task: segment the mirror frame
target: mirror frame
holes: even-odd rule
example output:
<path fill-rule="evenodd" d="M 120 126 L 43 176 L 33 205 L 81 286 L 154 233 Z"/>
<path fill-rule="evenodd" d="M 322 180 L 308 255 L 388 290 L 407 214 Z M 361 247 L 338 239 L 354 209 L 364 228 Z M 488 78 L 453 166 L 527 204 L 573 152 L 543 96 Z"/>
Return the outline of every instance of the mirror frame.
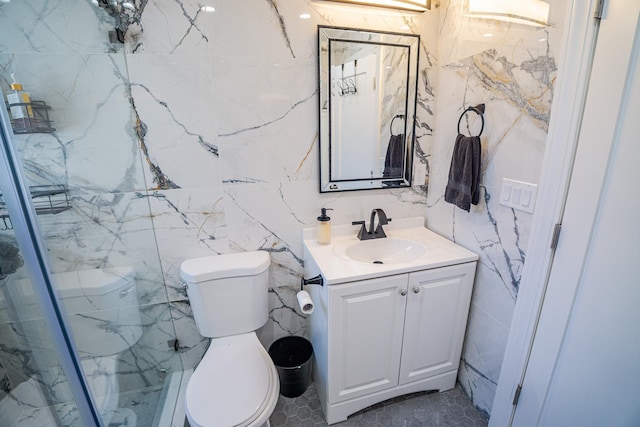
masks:
<path fill-rule="evenodd" d="M 397 33 L 318 25 L 318 32 L 319 131 L 320 167 L 320 193 L 407 187 L 411 187 L 415 138 L 415 119 L 416 109 L 420 36 L 415 34 Z M 331 103 L 330 54 L 329 49 L 330 43 L 335 41 L 348 42 L 361 42 L 367 44 L 394 45 L 408 48 L 408 58 L 405 115 L 410 120 L 405 120 L 405 161 L 403 174 L 399 177 L 364 177 L 356 179 L 340 180 L 333 180 L 331 176 L 331 155 L 332 151 L 331 136 Z"/>

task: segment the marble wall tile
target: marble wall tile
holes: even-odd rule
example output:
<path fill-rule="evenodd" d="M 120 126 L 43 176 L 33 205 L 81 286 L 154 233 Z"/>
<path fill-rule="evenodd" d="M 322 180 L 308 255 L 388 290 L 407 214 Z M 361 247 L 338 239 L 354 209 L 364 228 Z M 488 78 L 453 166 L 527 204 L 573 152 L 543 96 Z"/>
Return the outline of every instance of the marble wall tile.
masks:
<path fill-rule="evenodd" d="M 89 1 L 70 2 L 66 1 L 46 2 L 39 0 L 24 0 L 26 1 L 2 2 L 0 5 L 3 27 L 2 33 L 11 36 L 0 38 L 0 51 L 7 52 L 72 53 L 105 53 L 113 51 L 113 47 L 108 41 L 108 31 L 114 28 L 115 19 L 107 14 L 103 9 L 96 7 Z"/>
<path fill-rule="evenodd" d="M 128 349 L 119 354 L 117 372 L 121 392 L 130 391 L 152 387 L 162 386 L 168 373 L 183 370 L 179 352 L 174 351 L 172 342 L 176 337 L 171 308 L 167 303 L 140 306 L 140 311 L 143 333 L 140 339 Z"/>
<path fill-rule="evenodd" d="M 55 215 L 42 215 L 38 217 L 45 244 L 49 251 L 50 268 L 55 273 L 110 267 L 131 266 L 135 271 L 138 299 L 141 304 L 166 301 L 163 279 L 156 247 L 155 235 L 149 215 L 149 204 L 146 196 L 139 193 L 111 193 L 71 198 L 72 209 Z"/>
<path fill-rule="evenodd" d="M 129 191 L 145 188 L 129 104 L 125 59 L 121 54 L 18 54 L 2 53 L 0 57 L 0 86 L 5 94 L 11 82 L 10 74 L 15 73 L 17 79 L 30 94 L 32 99 L 46 102 L 51 108 L 49 115 L 57 132 L 50 134 L 17 135 L 14 140 L 24 166 L 30 185 L 49 184 L 64 184 L 78 192 Z"/>
<path fill-rule="evenodd" d="M 194 321 L 192 311 L 188 301 L 176 301 L 170 303 L 170 308 L 173 322 L 177 337 L 179 337 L 179 351 L 180 359 L 185 370 L 195 367 L 200 361 L 209 344 L 209 338 L 202 337 L 194 326 Z"/>
<path fill-rule="evenodd" d="M 555 24 L 550 28 L 539 29 L 487 20 L 475 20 L 464 16 L 460 1 L 447 1 L 442 3 L 438 58 L 440 62 L 438 87 L 436 133 L 431 150 L 431 169 L 427 213 L 427 226 L 480 255 L 459 377 L 465 391 L 480 410 L 490 413 L 524 265 L 532 218 L 532 214 L 502 206 L 498 203 L 503 177 L 537 184 L 545 147 L 557 66 L 555 59 L 560 43 L 561 28 L 555 23 L 563 21 L 564 2 L 553 3 L 550 21 Z M 481 201 L 467 213 L 445 202 L 444 195 L 459 116 L 467 107 L 480 103 L 486 104 L 484 132 L 481 137 L 482 155 Z M 467 128 L 465 119 L 461 131 L 471 134 Z M 473 123 L 469 129 L 479 129 Z"/>
<path fill-rule="evenodd" d="M 308 169 L 317 167 L 317 109 L 318 100 L 315 62 L 310 60 L 298 61 L 285 60 L 278 63 L 259 63 L 254 59 L 232 59 L 219 60 L 214 66 L 215 90 L 217 95 L 216 110 L 219 122 L 218 137 L 220 144 L 222 164 L 222 174 L 224 182 L 285 182 L 310 176 Z"/>
<path fill-rule="evenodd" d="M 132 54 L 207 54 L 211 40 L 211 26 L 210 19 L 213 15 L 203 11 L 201 6 L 211 3 L 198 0 L 179 0 L 174 2 L 153 1 L 137 3 L 136 19 L 129 28 L 126 34 L 126 52 Z"/>
<path fill-rule="evenodd" d="M 165 55 L 130 55 L 127 60 L 129 73 L 131 80 L 131 92 L 133 109 L 140 130 L 138 135 L 146 166 L 148 189 L 168 189 L 220 184 L 219 150 L 216 138 L 216 120 L 213 107 L 214 95 L 210 58 L 205 56 Z"/>
<path fill-rule="evenodd" d="M 223 198 L 221 184 L 218 180 L 213 187 L 198 187 L 152 192 L 148 197 L 153 218 L 154 229 L 167 293 L 169 301 L 178 301 L 186 299 L 186 294 L 181 284 L 180 271 L 180 263 L 186 259 L 212 255 L 229 252 Z"/>

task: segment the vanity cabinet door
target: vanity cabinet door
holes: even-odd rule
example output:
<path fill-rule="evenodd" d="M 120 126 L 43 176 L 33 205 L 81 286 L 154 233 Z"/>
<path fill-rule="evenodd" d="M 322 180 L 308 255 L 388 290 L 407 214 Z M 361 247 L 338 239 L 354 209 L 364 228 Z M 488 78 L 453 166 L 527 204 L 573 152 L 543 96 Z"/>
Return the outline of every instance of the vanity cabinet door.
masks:
<path fill-rule="evenodd" d="M 329 313 L 328 317 L 329 327 L 329 401 L 334 403 L 373 393 L 397 385 L 402 341 L 402 335 L 407 294 L 407 274 L 380 278 L 329 287 Z"/>
<path fill-rule="evenodd" d="M 399 385 L 458 369 L 472 290 L 476 263 L 470 263 L 418 272 L 409 274 L 406 314 Z"/>

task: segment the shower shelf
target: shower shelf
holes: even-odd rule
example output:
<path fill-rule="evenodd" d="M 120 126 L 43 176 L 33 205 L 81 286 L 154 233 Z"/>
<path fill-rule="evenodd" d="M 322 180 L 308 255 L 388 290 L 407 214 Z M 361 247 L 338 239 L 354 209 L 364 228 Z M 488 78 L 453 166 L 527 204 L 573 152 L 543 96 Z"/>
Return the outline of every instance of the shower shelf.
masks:
<path fill-rule="evenodd" d="M 28 117 L 17 119 L 12 119 L 11 122 L 14 134 L 52 133 L 56 130 L 52 126 L 52 122 L 49 117 L 49 111 L 51 108 L 43 101 L 37 101 L 33 100 L 28 103 L 14 103 L 6 105 L 9 111 L 12 107 L 22 107 L 29 108 L 33 113 L 33 118 Z"/>
<path fill-rule="evenodd" d="M 68 196 L 68 188 L 63 185 L 41 185 L 29 187 L 35 210 L 38 215 L 56 214 L 70 209 L 71 205 Z M 12 229 L 10 222 L 9 215 L 5 203 L 0 193 L 0 217 L 3 221 L 6 229 Z M 0 224 L 1 229 L 3 224 Z"/>

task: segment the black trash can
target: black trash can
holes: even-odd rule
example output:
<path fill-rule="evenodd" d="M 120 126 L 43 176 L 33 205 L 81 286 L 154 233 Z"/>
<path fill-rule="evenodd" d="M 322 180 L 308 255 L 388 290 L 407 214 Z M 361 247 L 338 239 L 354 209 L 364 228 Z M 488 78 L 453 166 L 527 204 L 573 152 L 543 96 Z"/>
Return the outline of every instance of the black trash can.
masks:
<path fill-rule="evenodd" d="M 311 366 L 311 362 L 313 354 L 313 348 L 311 343 L 303 337 L 293 336 L 277 339 L 269 348 L 268 352 L 274 363 L 278 372 L 280 383 L 280 394 L 286 397 L 296 397 L 302 395 L 306 390 L 310 382 Z"/>

